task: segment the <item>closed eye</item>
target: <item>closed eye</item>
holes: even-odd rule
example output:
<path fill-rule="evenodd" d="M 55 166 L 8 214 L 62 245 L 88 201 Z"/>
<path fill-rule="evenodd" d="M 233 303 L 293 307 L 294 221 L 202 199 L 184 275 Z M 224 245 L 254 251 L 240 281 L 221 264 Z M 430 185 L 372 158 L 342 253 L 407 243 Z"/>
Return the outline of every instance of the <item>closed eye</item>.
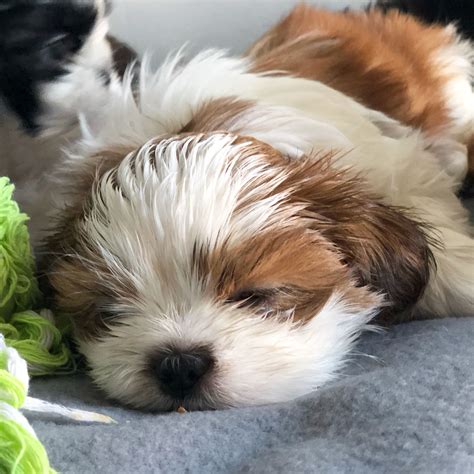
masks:
<path fill-rule="evenodd" d="M 238 303 L 238 307 L 248 307 L 255 308 L 259 307 L 265 309 L 270 309 L 273 301 L 272 301 L 277 291 L 276 289 L 260 288 L 253 289 L 243 289 L 236 292 L 229 297 L 225 302 L 232 303 Z"/>

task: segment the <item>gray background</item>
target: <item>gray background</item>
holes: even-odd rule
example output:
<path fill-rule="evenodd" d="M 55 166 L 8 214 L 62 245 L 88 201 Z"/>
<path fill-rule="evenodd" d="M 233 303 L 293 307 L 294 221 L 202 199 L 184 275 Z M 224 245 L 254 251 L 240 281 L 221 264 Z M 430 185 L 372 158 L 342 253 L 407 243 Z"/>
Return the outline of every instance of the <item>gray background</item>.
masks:
<path fill-rule="evenodd" d="M 177 49 L 187 42 L 193 52 L 204 48 L 213 47 L 224 48 L 237 53 L 241 52 L 294 6 L 302 2 L 295 0 L 115 0 L 111 20 L 111 28 L 113 33 L 130 43 L 138 52 L 152 51 L 157 63 L 171 51 Z M 355 8 L 366 5 L 368 1 L 355 0 L 351 2 L 347 0 L 319 1 L 312 0 L 305 3 L 335 8 L 344 8 L 348 6 Z"/>

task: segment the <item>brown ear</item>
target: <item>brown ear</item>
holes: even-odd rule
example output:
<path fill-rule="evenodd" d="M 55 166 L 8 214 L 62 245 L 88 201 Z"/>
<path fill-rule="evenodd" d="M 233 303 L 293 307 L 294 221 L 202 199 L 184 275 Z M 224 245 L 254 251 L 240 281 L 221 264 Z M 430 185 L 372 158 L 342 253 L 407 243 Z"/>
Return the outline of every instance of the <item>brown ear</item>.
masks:
<path fill-rule="evenodd" d="M 333 240 L 343 252 L 347 262 L 354 270 L 355 275 L 362 284 L 366 284 L 386 294 L 390 307 L 390 312 L 399 313 L 412 307 L 422 294 L 428 282 L 432 257 L 425 228 L 421 223 L 410 217 L 406 210 L 398 209 L 373 201 L 367 200 L 357 209 L 353 209 L 353 215 L 344 216 L 344 221 L 336 222 L 329 232 Z"/>
<path fill-rule="evenodd" d="M 329 159 L 314 160 L 314 158 L 297 164 L 289 164 L 292 169 L 285 184 L 294 188 L 293 199 L 306 204 L 306 216 L 310 218 L 310 226 L 320 232 L 337 246 L 345 263 L 352 268 L 354 275 L 361 285 L 366 285 L 385 294 L 391 313 L 399 313 L 411 307 L 421 296 L 428 281 L 432 256 L 429 245 L 432 241 L 427 232 L 427 227 L 420 221 L 411 216 L 408 210 L 386 205 L 366 191 L 367 186 L 361 178 L 331 167 Z"/>

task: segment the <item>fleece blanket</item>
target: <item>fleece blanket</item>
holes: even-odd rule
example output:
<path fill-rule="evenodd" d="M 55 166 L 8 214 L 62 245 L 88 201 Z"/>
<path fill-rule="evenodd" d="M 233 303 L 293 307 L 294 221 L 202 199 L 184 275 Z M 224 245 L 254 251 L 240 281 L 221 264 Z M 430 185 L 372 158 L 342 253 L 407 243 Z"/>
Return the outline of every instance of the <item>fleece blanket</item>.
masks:
<path fill-rule="evenodd" d="M 119 407 L 95 390 L 86 375 L 35 379 L 32 388 L 32 395 L 68 405 L 106 413 L 117 421 L 116 425 L 85 425 L 66 422 L 43 415 L 30 416 L 36 433 L 47 449 L 52 466 L 64 474 L 107 473 L 281 473 L 432 473 L 466 474 L 474 472 L 474 446 L 473 439 L 474 417 L 474 318 L 454 319 L 405 323 L 382 333 L 368 333 L 361 340 L 342 378 L 316 392 L 291 402 L 266 406 L 203 412 L 154 414 L 137 412 Z"/>

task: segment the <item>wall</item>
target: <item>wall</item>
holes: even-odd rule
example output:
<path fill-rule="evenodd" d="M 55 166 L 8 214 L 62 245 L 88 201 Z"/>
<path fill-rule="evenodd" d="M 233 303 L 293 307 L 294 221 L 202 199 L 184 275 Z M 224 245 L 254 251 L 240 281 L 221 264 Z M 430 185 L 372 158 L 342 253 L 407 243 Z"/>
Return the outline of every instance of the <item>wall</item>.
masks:
<path fill-rule="evenodd" d="M 155 62 L 161 61 L 166 54 L 188 42 L 190 50 L 195 51 L 210 47 L 225 48 L 237 53 L 242 51 L 300 0 L 129 0 L 115 0 L 111 23 L 114 34 L 127 41 L 141 53 L 151 49 Z M 367 0 L 306 1 L 311 4 L 329 6 L 333 8 L 343 8 L 349 5 L 356 8 L 366 4 Z"/>

